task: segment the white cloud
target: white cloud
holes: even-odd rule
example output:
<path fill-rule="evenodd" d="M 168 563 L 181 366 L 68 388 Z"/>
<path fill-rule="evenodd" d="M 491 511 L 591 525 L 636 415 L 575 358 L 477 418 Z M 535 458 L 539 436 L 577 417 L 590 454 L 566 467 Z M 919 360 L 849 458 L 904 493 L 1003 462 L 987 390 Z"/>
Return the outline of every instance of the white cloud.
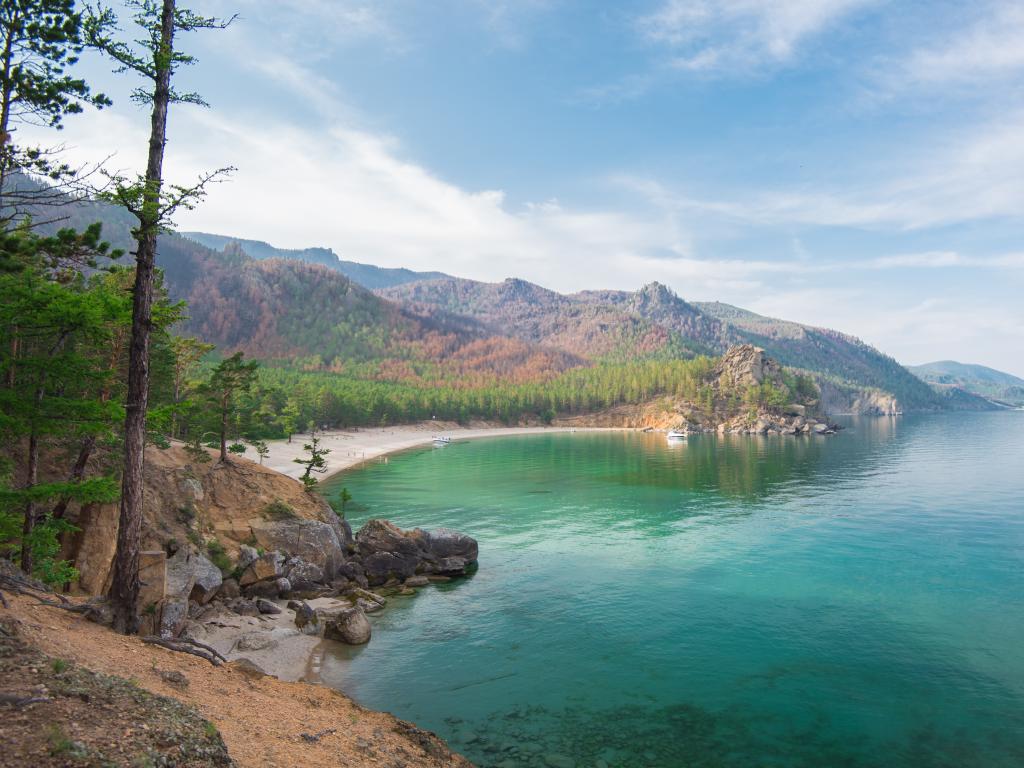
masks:
<path fill-rule="evenodd" d="M 341 44 L 366 40 L 373 40 L 398 49 L 405 45 L 404 36 L 391 16 L 392 3 L 370 2 L 363 0 L 277 0 L 273 4 L 261 0 L 213 0 L 213 12 L 225 17 L 238 12 L 239 18 L 232 32 L 242 35 L 252 34 L 253 29 L 264 29 L 275 35 L 276 49 L 287 48 L 292 55 L 299 55 L 304 59 L 315 59 Z"/>
<path fill-rule="evenodd" d="M 1017 1 L 999 0 L 995 2 L 977 3 L 975 20 L 914 49 L 907 55 L 889 65 L 880 79 L 889 90 L 899 91 L 909 88 L 928 88 L 978 84 L 990 87 L 995 79 L 1014 76 L 1024 69 L 1024 5 Z"/>
<path fill-rule="evenodd" d="M 666 0 L 656 11 L 637 20 L 638 29 L 649 41 L 667 46 L 673 53 L 672 64 L 676 69 L 701 72 L 754 69 L 762 66 L 784 64 L 794 57 L 800 47 L 844 17 L 874 0 Z"/>
<path fill-rule="evenodd" d="M 651 202 L 663 208 L 693 214 L 707 214 L 736 222 L 769 226 L 795 225 L 856 227 L 870 229 L 916 230 L 993 218 L 1022 219 L 1024 211 L 1024 111 L 1003 116 L 989 125 L 973 126 L 953 139 L 926 142 L 902 161 L 902 166 L 889 169 L 886 175 L 874 168 L 841 186 L 827 183 L 773 189 L 721 199 L 676 192 L 653 180 L 621 177 L 620 183 L 645 195 Z"/>

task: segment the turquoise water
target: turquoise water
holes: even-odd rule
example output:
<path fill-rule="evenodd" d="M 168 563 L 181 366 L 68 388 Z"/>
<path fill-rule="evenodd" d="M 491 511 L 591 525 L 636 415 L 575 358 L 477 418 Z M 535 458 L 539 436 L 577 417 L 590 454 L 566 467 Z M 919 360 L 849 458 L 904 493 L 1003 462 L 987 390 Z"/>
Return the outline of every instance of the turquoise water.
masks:
<path fill-rule="evenodd" d="M 355 527 L 371 517 L 385 517 L 404 527 L 453 527 L 480 540 L 480 569 L 473 577 L 392 601 L 387 611 L 373 618 L 374 637 L 366 648 L 335 651 L 323 661 L 322 677 L 368 707 L 386 710 L 436 732 L 481 766 L 541 766 L 571 759 L 578 766 L 927 766 L 1024 767 L 1024 412 L 857 420 L 833 438 L 692 437 L 681 447 L 669 447 L 662 434 L 586 433 L 495 438 L 409 452 L 328 482 L 328 492 L 346 486 L 363 509 L 349 514 Z"/>

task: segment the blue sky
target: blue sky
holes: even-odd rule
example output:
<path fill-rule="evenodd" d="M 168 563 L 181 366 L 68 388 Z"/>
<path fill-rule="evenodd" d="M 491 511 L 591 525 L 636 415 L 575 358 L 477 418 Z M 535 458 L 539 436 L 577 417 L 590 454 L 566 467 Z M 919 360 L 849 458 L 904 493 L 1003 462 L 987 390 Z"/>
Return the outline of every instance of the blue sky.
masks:
<path fill-rule="evenodd" d="M 203 169 L 230 164 L 238 168 L 231 182 L 216 187 L 202 208 L 181 217 L 180 227 L 268 240 L 282 246 L 328 245 L 346 259 L 495 280 L 516 275 L 565 292 L 595 287 L 632 289 L 658 279 L 689 300 L 724 300 L 759 312 L 847 331 L 910 364 L 945 358 L 984 363 L 1024 376 L 1024 2 L 905 2 L 870 0 L 653 0 L 607 3 L 574 0 L 279 0 L 211 0 L 197 9 L 241 15 L 228 31 L 190 35 L 182 41 L 201 61 L 181 77 L 205 95 L 212 108 L 180 107 L 172 115 L 167 168 L 172 179 L 186 181 Z M 76 156 L 111 158 L 115 167 L 141 167 L 148 118 L 123 97 L 129 83 L 107 75 L 104 63 L 88 60 L 85 69 L 116 97 L 114 108 L 70 121 L 64 138 Z"/>

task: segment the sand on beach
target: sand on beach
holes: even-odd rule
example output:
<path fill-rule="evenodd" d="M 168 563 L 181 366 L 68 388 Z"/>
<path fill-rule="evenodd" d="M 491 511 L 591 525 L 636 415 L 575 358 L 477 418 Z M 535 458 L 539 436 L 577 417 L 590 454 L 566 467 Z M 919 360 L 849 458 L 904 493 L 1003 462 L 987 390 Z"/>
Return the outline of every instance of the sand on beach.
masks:
<path fill-rule="evenodd" d="M 325 458 L 328 472 L 317 476 L 320 481 L 337 472 L 398 451 L 430 444 L 435 435 L 449 436 L 453 441 L 484 437 L 578 431 L 604 431 L 608 430 L 567 427 L 505 427 L 475 426 L 463 427 L 451 422 L 427 422 L 418 424 L 389 427 L 363 428 L 355 430 L 329 430 L 317 433 L 322 446 L 332 451 Z M 293 459 L 309 455 L 303 450 L 303 445 L 309 442 L 309 434 L 294 434 L 290 443 L 286 440 L 267 441 L 270 452 L 262 464 L 280 473 L 298 479 L 305 469 Z"/>

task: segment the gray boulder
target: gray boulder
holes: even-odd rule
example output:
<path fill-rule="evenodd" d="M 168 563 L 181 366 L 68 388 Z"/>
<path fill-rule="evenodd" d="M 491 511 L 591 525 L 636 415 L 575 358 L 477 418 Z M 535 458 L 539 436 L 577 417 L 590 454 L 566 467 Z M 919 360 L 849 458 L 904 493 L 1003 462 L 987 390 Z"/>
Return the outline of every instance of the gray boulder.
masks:
<path fill-rule="evenodd" d="M 158 627 L 158 633 L 161 637 L 168 638 L 177 637 L 185 625 L 188 619 L 188 599 L 183 597 L 169 597 L 163 601 L 160 612 L 160 619 Z"/>
<path fill-rule="evenodd" d="M 266 553 L 249 564 L 240 576 L 239 583 L 242 588 L 263 581 L 279 578 L 283 572 L 284 555 L 275 551 Z"/>
<path fill-rule="evenodd" d="M 311 591 L 320 587 L 324 582 L 324 573 L 321 567 L 297 557 L 289 560 L 285 565 L 286 575 L 291 584 L 291 589 L 298 591 Z"/>
<path fill-rule="evenodd" d="M 478 555 L 478 543 L 468 536 L 445 528 L 430 532 L 419 529 L 404 531 L 386 520 L 370 520 L 355 536 L 355 549 L 368 585 L 375 586 L 391 583 L 400 583 L 420 574 L 438 574 L 455 575 L 465 573 L 468 566 L 476 562 Z M 350 565 L 346 564 L 341 571 L 349 578 Z"/>
<path fill-rule="evenodd" d="M 254 600 L 243 597 L 239 597 L 226 602 L 226 607 L 231 611 L 239 615 L 248 616 L 260 616 L 259 611 Z"/>
<path fill-rule="evenodd" d="M 240 595 L 240 591 L 238 583 L 235 579 L 229 578 L 224 580 L 218 593 L 221 598 L 225 599 L 229 599 L 237 597 Z"/>
<path fill-rule="evenodd" d="M 332 620 L 325 622 L 324 638 L 337 640 L 352 645 L 361 645 L 369 641 L 371 636 L 371 626 L 364 612 L 359 606 L 338 612 Z"/>
<path fill-rule="evenodd" d="M 450 529 L 440 528 L 426 533 L 428 547 L 432 554 L 439 558 L 452 557 L 458 557 L 469 563 L 477 562 L 479 550 L 477 541 L 471 537 Z"/>
<path fill-rule="evenodd" d="M 295 617 L 294 621 L 296 626 L 303 634 L 310 635 L 318 635 L 320 627 L 319 617 L 316 611 L 304 601 L 289 601 L 288 608 L 295 611 Z"/>
<path fill-rule="evenodd" d="M 254 537 L 267 550 L 279 550 L 318 567 L 325 576 L 333 577 L 344 560 L 343 544 L 339 536 L 339 529 L 327 523 L 312 520 L 294 519 L 270 520 L 253 522 L 251 526 Z"/>
<path fill-rule="evenodd" d="M 277 615 L 282 613 L 282 609 L 276 604 L 264 598 L 257 598 L 255 602 L 259 613 L 265 615 Z"/>
<path fill-rule="evenodd" d="M 261 632 L 250 632 L 239 637 L 234 646 L 233 651 L 255 651 L 271 649 L 277 646 L 277 642 L 269 633 Z"/>
<path fill-rule="evenodd" d="M 251 546 L 242 544 L 240 547 L 238 566 L 243 569 L 247 567 L 260 557 L 259 552 Z"/>
<path fill-rule="evenodd" d="M 220 589 L 223 579 L 220 570 L 205 556 L 183 547 L 166 561 L 166 596 L 176 598 L 190 598 L 200 603 L 207 603 Z"/>

